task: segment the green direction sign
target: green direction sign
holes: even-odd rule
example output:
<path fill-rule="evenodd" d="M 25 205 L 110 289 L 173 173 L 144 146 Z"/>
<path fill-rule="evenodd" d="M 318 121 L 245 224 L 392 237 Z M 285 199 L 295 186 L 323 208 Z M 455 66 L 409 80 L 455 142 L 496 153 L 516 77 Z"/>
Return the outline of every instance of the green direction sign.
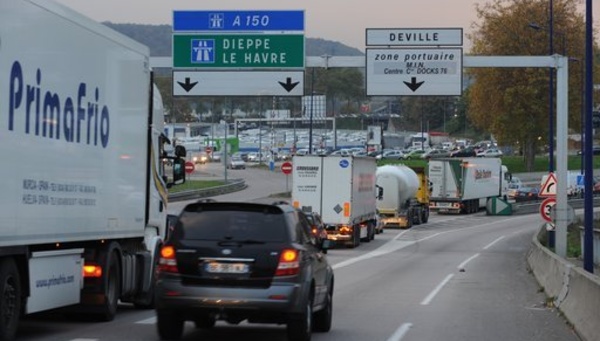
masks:
<path fill-rule="evenodd" d="M 512 215 L 512 204 L 500 198 L 493 197 L 487 201 L 486 210 L 487 215 Z"/>
<path fill-rule="evenodd" d="M 246 69 L 299 68 L 304 68 L 304 49 L 305 43 L 303 34 L 243 34 L 217 35 L 203 34 L 195 35 L 175 34 L 173 38 L 173 68 L 212 69 L 216 68 L 223 69 L 242 68 Z"/>

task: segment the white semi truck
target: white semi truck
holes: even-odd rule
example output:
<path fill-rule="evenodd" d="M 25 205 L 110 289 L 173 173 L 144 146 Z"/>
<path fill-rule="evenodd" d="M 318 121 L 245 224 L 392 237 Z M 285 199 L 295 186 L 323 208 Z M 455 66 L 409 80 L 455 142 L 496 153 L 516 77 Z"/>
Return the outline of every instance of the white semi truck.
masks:
<path fill-rule="evenodd" d="M 152 84 L 148 48 L 50 0 L 1 0 L 0 6 L 0 151 L 2 182 L 0 197 L 0 341 L 15 339 L 21 315 L 65 307 L 73 314 L 86 313 L 105 321 L 115 318 L 118 301 L 134 303 L 138 307 L 148 308 L 153 306 L 154 270 L 166 231 L 168 186 L 185 181 L 184 148 L 178 148 L 171 159 L 172 169 L 165 168 L 163 147 L 168 141 L 163 132 L 164 115 L 160 95 Z"/>
<path fill-rule="evenodd" d="M 377 220 L 376 211 L 376 198 L 375 175 L 377 166 L 374 158 L 367 157 L 317 156 L 294 156 L 293 165 L 292 204 L 298 209 L 309 212 L 316 212 L 320 214 L 327 231 L 328 239 L 353 247 L 360 245 L 361 240 L 368 242 L 374 238 Z"/>
<path fill-rule="evenodd" d="M 453 158 L 429 160 L 428 175 L 431 183 L 430 210 L 442 213 L 473 213 L 486 206 L 487 200 L 494 197 L 506 199 L 511 175 L 502 163 L 500 158 Z"/>

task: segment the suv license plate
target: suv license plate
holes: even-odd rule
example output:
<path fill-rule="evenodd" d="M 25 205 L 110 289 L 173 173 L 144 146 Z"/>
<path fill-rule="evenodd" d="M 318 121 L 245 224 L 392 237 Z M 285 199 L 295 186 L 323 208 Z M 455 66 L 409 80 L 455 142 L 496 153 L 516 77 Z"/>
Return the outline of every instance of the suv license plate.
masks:
<path fill-rule="evenodd" d="M 243 274 L 248 273 L 249 269 L 248 264 L 240 263 L 224 263 L 212 262 L 205 265 L 205 270 L 210 273 L 224 273 L 239 274 Z"/>

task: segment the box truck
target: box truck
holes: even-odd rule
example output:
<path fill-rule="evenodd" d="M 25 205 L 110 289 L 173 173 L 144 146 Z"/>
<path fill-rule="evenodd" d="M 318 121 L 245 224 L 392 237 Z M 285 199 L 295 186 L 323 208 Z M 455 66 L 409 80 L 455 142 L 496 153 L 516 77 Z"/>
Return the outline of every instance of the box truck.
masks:
<path fill-rule="evenodd" d="M 148 48 L 50 0 L 2 0 L 0 5 L 0 151 L 2 182 L 0 197 L 0 341 L 15 339 L 19 321 L 23 315 L 67 306 L 73 314 L 88 313 L 105 322 L 114 318 L 119 300 L 144 308 L 152 307 L 154 282 L 153 274 L 159 250 L 166 233 L 168 186 L 185 181 L 184 162 L 185 150 L 177 147 L 169 169 L 163 161 L 164 147 L 169 141 L 163 134 L 164 115 L 160 95 L 152 84 Z"/>
<path fill-rule="evenodd" d="M 493 197 L 506 198 L 511 175 L 502 163 L 500 158 L 473 158 L 454 158 L 430 160 L 428 166 L 428 176 L 431 183 L 430 210 L 442 213 L 473 213 L 486 206 L 487 200 Z"/>
<path fill-rule="evenodd" d="M 361 240 L 368 242 L 374 238 L 377 220 L 376 213 L 376 191 L 375 186 L 376 160 L 370 157 L 314 156 L 295 156 L 293 160 L 292 179 L 292 202 L 294 207 L 307 212 L 316 212 L 321 215 L 329 239 L 338 243 L 353 247 L 360 245 Z"/>
<path fill-rule="evenodd" d="M 400 164 L 398 165 L 385 165 L 377 168 L 376 177 L 376 184 L 378 192 L 376 204 L 379 216 L 382 224 L 384 228 L 407 228 L 427 222 L 429 218 L 429 182 L 424 167 L 410 167 Z"/>

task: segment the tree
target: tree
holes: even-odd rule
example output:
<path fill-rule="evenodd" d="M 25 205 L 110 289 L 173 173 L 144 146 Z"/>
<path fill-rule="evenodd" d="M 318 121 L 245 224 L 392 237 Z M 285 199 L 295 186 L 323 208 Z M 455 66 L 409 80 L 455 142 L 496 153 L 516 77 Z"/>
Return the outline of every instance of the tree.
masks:
<path fill-rule="evenodd" d="M 548 144 L 548 91 L 548 70 L 537 68 L 476 68 L 468 70 L 474 81 L 469 93 L 469 117 L 474 125 L 491 133 L 504 145 L 517 145 L 522 150 L 527 170 L 532 171 L 536 152 Z M 474 24 L 474 31 L 469 37 L 473 43 L 472 55 L 547 55 L 549 51 L 548 8 L 549 0 L 493 0 L 476 8 L 479 22 Z M 584 58 L 584 32 L 585 26 L 583 14 L 578 11 L 579 0 L 553 0 L 554 38 L 554 52 L 578 58 L 581 68 Z M 581 70 L 571 61 L 569 71 L 569 125 L 579 131 L 581 112 Z M 532 22 L 542 29 L 534 30 L 531 26 Z"/>

